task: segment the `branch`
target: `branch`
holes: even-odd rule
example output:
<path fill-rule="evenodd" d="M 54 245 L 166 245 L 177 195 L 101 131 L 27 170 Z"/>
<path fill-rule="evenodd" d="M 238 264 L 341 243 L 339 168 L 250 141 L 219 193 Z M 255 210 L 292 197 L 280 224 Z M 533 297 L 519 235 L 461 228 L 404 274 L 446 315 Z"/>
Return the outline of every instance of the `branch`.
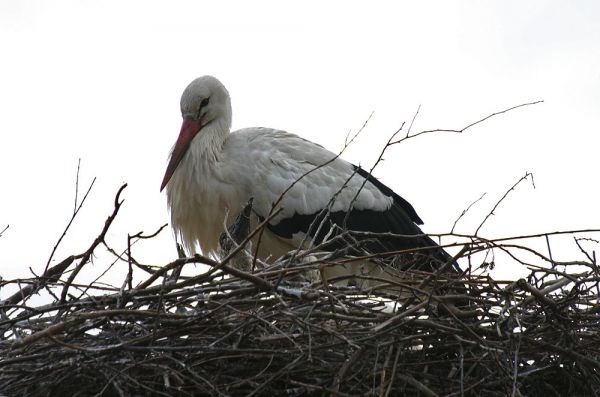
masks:
<path fill-rule="evenodd" d="M 70 275 L 63 288 L 61 296 L 61 302 L 65 302 L 69 287 L 77 275 L 86 263 L 88 262 L 97 246 L 103 242 L 107 232 L 115 218 L 123 202 L 120 198 L 121 192 L 127 187 L 126 183 L 121 186 L 116 195 L 114 203 L 114 209 L 112 214 L 107 219 L 101 232 L 88 249 L 82 256 L 82 258 L 77 266 Z"/>
<path fill-rule="evenodd" d="M 76 180 L 75 199 L 75 203 L 73 213 L 69 221 L 62 234 L 59 238 L 52 251 L 48 259 L 44 272 L 46 272 L 51 262 L 58 247 L 65 236 L 70 227 L 77 215 L 81 209 L 89 194 L 97 178 L 94 177 L 87 190 L 81 202 L 77 205 L 78 192 L 79 184 L 79 180 L 80 160 L 79 160 L 77 169 Z"/>
<path fill-rule="evenodd" d="M 474 234 L 476 237 L 479 231 L 488 219 L 489 218 L 493 215 L 495 215 L 494 212 L 498 207 L 503 200 L 507 197 L 509 193 L 515 189 L 519 183 L 520 183 L 529 177 L 531 177 L 533 187 L 535 188 L 535 185 L 533 179 L 533 174 L 526 172 L 526 174 L 517 181 L 511 188 L 507 190 L 500 200 L 496 203 L 492 209 L 487 215 L 478 227 L 475 232 Z"/>
<path fill-rule="evenodd" d="M 7 231 L 10 225 L 7 224 L 4 229 L 3 228 L 0 232 L 0 237 L 2 237 L 3 233 L 6 232 L 6 229 Z"/>

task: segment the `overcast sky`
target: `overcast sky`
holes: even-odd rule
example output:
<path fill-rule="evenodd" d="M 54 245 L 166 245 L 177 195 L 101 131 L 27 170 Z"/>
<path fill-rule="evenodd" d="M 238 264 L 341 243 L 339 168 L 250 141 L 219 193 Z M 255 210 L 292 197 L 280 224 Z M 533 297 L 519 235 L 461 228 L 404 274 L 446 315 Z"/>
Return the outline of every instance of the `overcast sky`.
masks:
<path fill-rule="evenodd" d="M 80 191 L 98 177 L 88 201 L 57 254 L 57 259 L 86 250 L 111 212 L 114 193 L 126 181 L 125 205 L 108 238 L 116 248 L 125 248 L 127 233 L 151 232 L 168 221 L 165 195 L 158 192 L 168 154 L 180 128 L 179 96 L 187 84 L 198 75 L 215 74 L 227 87 L 232 97 L 235 128 L 262 126 L 281 128 L 339 151 L 348 132 L 357 130 L 374 111 L 366 130 L 344 156 L 349 160 L 370 168 L 387 138 L 422 106 L 412 130 L 462 127 L 493 112 L 529 101 L 544 100 L 542 104 L 519 109 L 488 121 L 462 134 L 428 135 L 391 148 L 374 174 L 414 205 L 429 232 L 447 232 L 465 207 L 484 193 L 488 193 L 457 226 L 457 231 L 471 234 L 505 191 L 528 171 L 534 174 L 535 190 L 528 181 L 511 194 L 479 233 L 488 237 L 599 227 L 600 39 L 600 1 L 424 1 L 420 2 L 282 1 L 0 1 L 0 167 L 2 186 L 0 197 L 0 230 L 11 225 L 0 239 L 0 274 L 5 278 L 30 275 L 28 266 L 41 273 L 52 248 L 72 214 L 77 164 L 81 158 Z M 139 245 L 134 254 L 149 264 L 163 264 L 177 256 L 169 229 L 156 240 Z M 570 239 L 553 241 L 569 259 L 580 259 Z"/>

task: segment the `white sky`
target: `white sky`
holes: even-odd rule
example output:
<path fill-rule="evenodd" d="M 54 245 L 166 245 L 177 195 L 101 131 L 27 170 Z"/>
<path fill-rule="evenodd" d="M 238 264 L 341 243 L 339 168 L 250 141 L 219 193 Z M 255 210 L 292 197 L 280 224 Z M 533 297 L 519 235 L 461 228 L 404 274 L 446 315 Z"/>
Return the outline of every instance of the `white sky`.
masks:
<path fill-rule="evenodd" d="M 431 135 L 391 148 L 375 175 L 416 206 L 428 232 L 446 232 L 466 206 L 487 191 L 487 195 L 456 229 L 471 234 L 501 195 L 527 171 L 533 172 L 537 189 L 524 182 L 504 203 L 480 233 L 489 237 L 600 226 L 598 165 L 600 117 L 600 1 L 424 1 L 420 2 L 282 1 L 0 1 L 0 164 L 2 187 L 0 198 L 0 228 L 11 226 L 0 239 L 0 274 L 5 278 L 30 275 L 28 266 L 41 273 L 51 250 L 72 213 L 77 160 L 82 159 L 80 185 L 85 187 L 95 175 L 98 180 L 86 205 L 55 258 L 83 252 L 94 239 L 112 208 L 112 200 L 120 184 L 126 181 L 125 204 L 108 238 L 111 245 L 124 249 L 127 233 L 150 232 L 169 220 L 164 195 L 158 192 L 168 153 L 180 128 L 179 96 L 189 81 L 203 74 L 214 74 L 228 87 L 233 100 L 234 128 L 261 126 L 282 128 L 339 151 L 348 131 L 358 129 L 371 112 L 375 112 L 368 128 L 344 157 L 369 168 L 387 138 L 422 105 L 414 129 L 459 128 L 490 113 L 539 98 L 546 102 L 501 116 L 463 134 Z M 166 263 L 176 255 L 169 230 L 151 243 L 143 243 L 134 252 L 140 260 L 153 264 Z M 569 259 L 581 259 L 570 240 L 562 243 Z"/>

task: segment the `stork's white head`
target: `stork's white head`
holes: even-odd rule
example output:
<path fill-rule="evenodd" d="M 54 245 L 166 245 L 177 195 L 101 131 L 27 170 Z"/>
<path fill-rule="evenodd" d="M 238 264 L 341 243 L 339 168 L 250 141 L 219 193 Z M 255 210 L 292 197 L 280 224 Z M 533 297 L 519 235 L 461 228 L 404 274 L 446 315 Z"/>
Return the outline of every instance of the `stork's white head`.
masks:
<path fill-rule="evenodd" d="M 161 185 L 161 192 L 172 176 L 188 149 L 194 137 L 204 129 L 208 131 L 228 132 L 231 126 L 231 120 L 232 114 L 230 98 L 227 90 L 219 80 L 212 76 L 202 76 L 191 82 L 184 91 L 181 98 L 181 110 L 183 121 L 179 136 L 172 151 L 169 163 Z M 209 126 L 219 126 L 215 129 L 205 128 Z"/>
<path fill-rule="evenodd" d="M 199 120 L 204 127 L 216 119 L 223 119 L 229 127 L 231 123 L 231 106 L 229 94 L 225 87 L 219 80 L 212 76 L 203 76 L 194 80 L 187 86 L 182 95 L 180 103 L 182 116 L 185 119 Z"/>

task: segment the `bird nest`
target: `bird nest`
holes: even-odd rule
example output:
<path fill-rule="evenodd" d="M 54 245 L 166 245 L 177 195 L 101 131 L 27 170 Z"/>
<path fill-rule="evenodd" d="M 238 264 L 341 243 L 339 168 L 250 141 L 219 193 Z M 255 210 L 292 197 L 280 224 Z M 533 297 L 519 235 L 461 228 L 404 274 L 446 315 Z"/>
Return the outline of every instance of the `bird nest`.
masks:
<path fill-rule="evenodd" d="M 390 292 L 390 280 L 365 290 L 352 286 L 303 280 L 307 271 L 318 272 L 340 260 L 330 255 L 290 256 L 253 272 L 230 265 L 243 250 L 234 250 L 221 261 L 199 256 L 178 259 L 160 268 L 137 263 L 128 247 L 122 255 L 107 247 L 105 237 L 122 204 L 117 194 L 115 208 L 97 238 L 84 253 L 68 257 L 36 278 L 2 281 L 3 287 L 17 289 L 1 306 L 0 391 L 6 395 L 35 396 L 235 395 L 426 396 L 594 396 L 600 391 L 599 276 L 595 255 L 588 253 L 585 261 L 558 263 L 535 251 L 534 255 L 544 266 L 520 263 L 516 255 L 510 266 L 529 266 L 529 276 L 517 281 L 494 281 L 483 268 L 491 263 L 477 259 L 481 253 L 497 251 L 515 252 L 514 240 L 489 241 L 472 235 L 455 256 L 466 268 L 464 272 L 413 272 L 400 287 L 411 292 L 398 299 Z M 81 270 L 103 246 L 125 263 L 122 286 L 110 287 L 98 280 L 88 283 L 77 282 Z M 191 276 L 180 275 L 180 269 L 192 263 L 208 264 L 207 270 Z M 32 298 L 45 292 L 50 299 L 35 305 Z M 453 294 L 448 292 L 451 285 L 462 286 Z M 138 234 L 128 240 L 151 237 Z"/>

